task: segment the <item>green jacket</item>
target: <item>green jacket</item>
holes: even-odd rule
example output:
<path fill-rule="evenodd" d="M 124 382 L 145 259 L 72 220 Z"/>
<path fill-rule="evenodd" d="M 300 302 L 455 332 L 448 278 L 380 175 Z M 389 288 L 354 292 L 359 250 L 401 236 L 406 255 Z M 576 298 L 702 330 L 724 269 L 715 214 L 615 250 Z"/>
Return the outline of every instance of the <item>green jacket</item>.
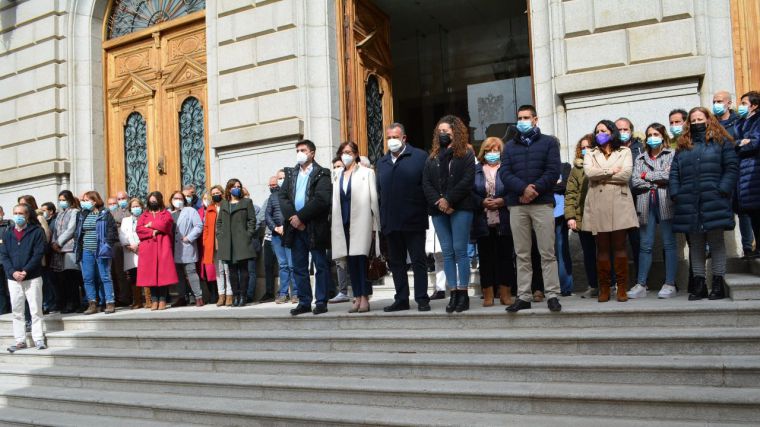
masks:
<path fill-rule="evenodd" d="M 257 222 L 253 202 L 247 198 L 241 198 L 233 210 L 230 201 L 223 200 L 220 206 L 216 224 L 217 256 L 219 260 L 235 263 L 257 257 L 252 247 L 251 242 L 255 234 Z"/>
<path fill-rule="evenodd" d="M 565 220 L 569 220 L 574 219 L 577 224 L 577 230 L 581 230 L 584 205 L 588 189 L 588 180 L 585 175 L 583 165 L 583 159 L 575 159 L 574 164 L 567 182 L 565 197 L 565 206 L 564 210 Z"/>

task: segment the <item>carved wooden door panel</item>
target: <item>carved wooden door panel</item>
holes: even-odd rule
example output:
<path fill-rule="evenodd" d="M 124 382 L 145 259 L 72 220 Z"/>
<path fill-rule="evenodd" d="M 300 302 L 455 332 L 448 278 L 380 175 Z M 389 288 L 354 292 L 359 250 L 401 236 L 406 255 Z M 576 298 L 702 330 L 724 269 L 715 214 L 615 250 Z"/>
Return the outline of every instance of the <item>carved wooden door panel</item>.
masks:
<path fill-rule="evenodd" d="M 144 197 L 151 191 L 159 190 L 168 198 L 168 193 L 189 182 L 205 188 L 208 174 L 206 68 L 206 46 L 204 17 L 202 12 L 183 19 L 168 22 L 138 33 L 105 42 L 106 145 L 108 188 L 109 195 L 125 188 L 131 196 Z M 183 181 L 183 167 L 191 172 L 184 174 L 187 179 Z M 184 122 L 182 118 L 183 105 L 185 110 Z"/>
<path fill-rule="evenodd" d="M 339 16 L 343 17 L 343 23 L 339 27 L 338 34 L 341 45 L 340 56 L 341 63 L 340 72 L 342 89 L 341 94 L 341 112 L 342 116 L 341 133 L 343 140 L 351 140 L 357 142 L 363 155 L 368 155 L 373 163 L 385 151 L 384 130 L 393 120 L 392 74 L 392 64 L 390 46 L 390 18 L 369 0 L 339 0 L 337 4 Z"/>

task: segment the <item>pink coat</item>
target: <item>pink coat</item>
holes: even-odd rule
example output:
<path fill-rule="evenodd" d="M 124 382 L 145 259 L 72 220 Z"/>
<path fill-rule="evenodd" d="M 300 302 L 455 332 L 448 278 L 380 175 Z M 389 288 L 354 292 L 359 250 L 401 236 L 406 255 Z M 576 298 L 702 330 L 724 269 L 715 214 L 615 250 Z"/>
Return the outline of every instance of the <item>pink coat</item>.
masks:
<path fill-rule="evenodd" d="M 178 280 L 174 262 L 173 249 L 173 220 L 171 215 L 167 210 L 156 213 L 146 212 L 141 215 L 136 226 L 136 232 L 140 240 L 139 251 L 139 260 L 137 272 L 137 286 L 148 287 L 165 286 L 176 284 Z M 153 234 L 154 230 L 159 231 L 154 238 Z M 150 223 L 151 229 L 145 226 Z"/>

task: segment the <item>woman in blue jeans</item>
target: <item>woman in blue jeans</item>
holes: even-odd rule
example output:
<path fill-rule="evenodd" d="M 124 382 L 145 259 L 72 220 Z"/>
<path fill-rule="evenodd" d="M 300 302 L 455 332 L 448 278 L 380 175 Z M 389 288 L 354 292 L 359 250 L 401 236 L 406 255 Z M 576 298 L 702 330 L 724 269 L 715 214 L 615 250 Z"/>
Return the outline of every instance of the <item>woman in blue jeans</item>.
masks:
<path fill-rule="evenodd" d="M 444 260 L 444 270 L 451 297 L 446 309 L 448 313 L 469 310 L 468 288 L 470 275 L 470 265 L 467 248 L 475 206 L 472 195 L 475 172 L 475 156 L 469 145 L 469 136 L 468 129 L 458 117 L 447 115 L 440 119 L 433 133 L 432 148 L 423 173 L 423 187 L 428 207 L 441 247 Z"/>
<path fill-rule="evenodd" d="M 77 260 L 80 264 L 83 276 L 88 307 L 84 314 L 88 315 L 97 313 L 98 309 L 97 300 L 97 280 L 99 279 L 103 287 L 105 301 L 100 301 L 106 303 L 105 313 L 109 314 L 115 312 L 115 299 L 111 274 L 111 263 L 113 255 L 113 246 L 119 243 L 118 232 L 115 221 L 109 210 L 104 208 L 104 203 L 98 192 L 90 191 L 84 194 L 80 203 L 81 209 L 77 222 L 76 245 Z"/>
<path fill-rule="evenodd" d="M 628 293 L 628 299 L 642 298 L 647 295 L 647 280 L 652 260 L 652 249 L 654 245 L 656 228 L 659 224 L 665 255 L 665 282 L 658 294 L 658 298 L 670 298 L 676 295 L 675 283 L 677 267 L 676 240 L 672 228 L 673 209 L 668 188 L 671 165 L 675 152 L 670 147 L 670 140 L 665 127 L 659 123 L 652 123 L 646 130 L 646 139 L 645 150 L 635 159 L 632 184 L 637 193 L 636 206 L 640 224 L 640 240 L 639 267 L 636 285 Z"/>

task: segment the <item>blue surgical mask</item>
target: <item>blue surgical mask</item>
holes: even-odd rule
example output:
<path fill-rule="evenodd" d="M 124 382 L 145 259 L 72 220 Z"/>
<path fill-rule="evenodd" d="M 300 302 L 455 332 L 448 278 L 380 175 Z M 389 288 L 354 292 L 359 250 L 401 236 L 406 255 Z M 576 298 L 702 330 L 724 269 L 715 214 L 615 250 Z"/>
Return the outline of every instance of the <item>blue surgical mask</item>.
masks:
<path fill-rule="evenodd" d="M 500 153 L 491 152 L 484 154 L 484 157 L 487 163 L 492 164 L 498 163 L 500 161 L 500 157 L 501 157 Z"/>
<path fill-rule="evenodd" d="M 25 225 L 27 221 L 24 215 L 13 215 L 13 221 L 17 226 L 21 227 Z"/>
<path fill-rule="evenodd" d="M 91 201 L 82 201 L 81 204 L 82 209 L 85 210 L 89 211 L 92 210 L 94 205 L 93 204 Z"/>
<path fill-rule="evenodd" d="M 113 212 L 117 210 L 118 209 L 118 205 L 116 204 L 112 205 L 109 205 L 108 208 L 111 212 Z"/>
<path fill-rule="evenodd" d="M 712 110 L 715 115 L 721 115 L 725 113 L 726 109 L 725 105 L 721 103 L 714 103 L 712 107 Z"/>
<path fill-rule="evenodd" d="M 631 136 L 631 134 L 627 132 L 621 132 L 620 135 L 620 139 L 622 142 L 626 142 L 630 140 Z"/>
<path fill-rule="evenodd" d="M 235 187 L 230 190 L 230 193 L 233 197 L 240 198 L 242 194 L 242 192 L 240 188 Z"/>
<path fill-rule="evenodd" d="M 128 204 L 127 200 L 119 200 L 118 203 L 119 208 L 124 209 L 126 209 Z"/>
<path fill-rule="evenodd" d="M 59 200 L 58 205 L 61 210 L 65 210 L 69 208 L 69 203 L 66 201 L 60 201 Z"/>
<path fill-rule="evenodd" d="M 683 126 L 675 125 L 669 127 L 671 132 L 674 136 L 678 136 L 682 134 L 683 130 Z"/>
<path fill-rule="evenodd" d="M 745 105 L 739 105 L 739 106 L 737 110 L 738 114 L 743 118 L 747 117 L 747 116 L 749 112 L 749 106 Z"/>
<path fill-rule="evenodd" d="M 588 152 L 589 151 L 585 148 L 584 147 L 581 151 L 582 156 L 586 156 L 586 155 Z"/>
<path fill-rule="evenodd" d="M 191 197 L 185 197 L 185 199 L 188 205 L 192 204 L 193 198 Z"/>
<path fill-rule="evenodd" d="M 656 148 L 660 146 L 661 145 L 663 141 L 661 137 L 657 137 L 651 136 L 652 137 L 648 137 L 646 142 L 648 146 L 652 148 Z"/>
<path fill-rule="evenodd" d="M 517 128 L 519 132 L 524 133 L 528 132 L 529 131 L 533 128 L 533 125 L 531 120 L 519 120 L 516 125 Z"/>
<path fill-rule="evenodd" d="M 140 207 L 132 207 L 131 210 L 132 215 L 136 217 L 140 216 L 143 212 L 143 209 Z"/>

